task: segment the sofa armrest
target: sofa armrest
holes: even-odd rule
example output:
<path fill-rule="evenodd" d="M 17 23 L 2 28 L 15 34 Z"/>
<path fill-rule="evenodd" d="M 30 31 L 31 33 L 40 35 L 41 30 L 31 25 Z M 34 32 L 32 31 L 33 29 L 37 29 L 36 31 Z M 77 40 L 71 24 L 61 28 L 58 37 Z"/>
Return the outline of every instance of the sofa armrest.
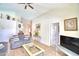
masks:
<path fill-rule="evenodd" d="M 3 44 L 4 46 L 1 50 L 0 48 L 0 53 L 6 52 L 8 49 L 8 43 L 6 42 L 0 42 L 0 44 Z"/>

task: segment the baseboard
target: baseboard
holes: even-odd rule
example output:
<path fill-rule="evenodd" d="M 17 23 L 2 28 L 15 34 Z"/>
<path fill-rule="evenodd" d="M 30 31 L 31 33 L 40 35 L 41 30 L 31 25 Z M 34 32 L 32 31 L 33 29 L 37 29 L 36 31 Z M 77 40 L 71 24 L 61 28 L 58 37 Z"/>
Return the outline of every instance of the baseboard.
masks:
<path fill-rule="evenodd" d="M 48 46 L 51 46 L 45 42 L 41 40 L 40 43 L 44 44 Z"/>

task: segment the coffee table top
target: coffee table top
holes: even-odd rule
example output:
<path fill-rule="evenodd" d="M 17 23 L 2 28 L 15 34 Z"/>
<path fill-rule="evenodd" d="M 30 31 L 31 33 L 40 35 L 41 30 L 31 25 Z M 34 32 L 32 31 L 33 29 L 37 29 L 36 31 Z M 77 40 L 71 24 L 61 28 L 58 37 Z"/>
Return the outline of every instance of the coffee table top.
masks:
<path fill-rule="evenodd" d="M 37 45 L 33 43 L 27 43 L 29 44 L 25 44 L 23 45 L 24 49 L 29 53 L 27 54 L 34 56 L 43 52 L 44 52 L 44 49 L 43 49 Z"/>

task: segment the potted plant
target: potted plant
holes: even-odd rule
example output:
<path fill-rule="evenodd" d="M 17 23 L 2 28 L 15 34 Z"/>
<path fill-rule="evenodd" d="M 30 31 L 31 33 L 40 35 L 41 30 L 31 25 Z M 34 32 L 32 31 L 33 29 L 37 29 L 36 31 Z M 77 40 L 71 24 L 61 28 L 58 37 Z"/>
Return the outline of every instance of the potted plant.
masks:
<path fill-rule="evenodd" d="M 38 37 L 39 36 L 39 32 L 37 30 L 34 34 L 35 37 Z"/>

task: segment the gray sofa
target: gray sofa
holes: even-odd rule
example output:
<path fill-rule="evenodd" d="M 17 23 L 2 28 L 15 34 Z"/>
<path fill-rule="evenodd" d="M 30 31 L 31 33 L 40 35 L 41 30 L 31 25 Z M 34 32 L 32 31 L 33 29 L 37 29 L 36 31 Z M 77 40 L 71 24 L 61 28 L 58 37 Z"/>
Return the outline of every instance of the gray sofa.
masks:
<path fill-rule="evenodd" d="M 31 41 L 30 37 L 28 36 L 22 35 L 24 36 L 20 35 L 22 36 L 15 35 L 17 36 L 13 36 L 10 40 L 10 48 L 13 49 L 18 48 L 22 46 L 24 44 L 30 43 Z"/>
<path fill-rule="evenodd" d="M 0 42 L 0 56 L 5 56 L 8 50 L 8 43 L 6 42 Z M 3 47 L 1 49 L 1 44 Z"/>

